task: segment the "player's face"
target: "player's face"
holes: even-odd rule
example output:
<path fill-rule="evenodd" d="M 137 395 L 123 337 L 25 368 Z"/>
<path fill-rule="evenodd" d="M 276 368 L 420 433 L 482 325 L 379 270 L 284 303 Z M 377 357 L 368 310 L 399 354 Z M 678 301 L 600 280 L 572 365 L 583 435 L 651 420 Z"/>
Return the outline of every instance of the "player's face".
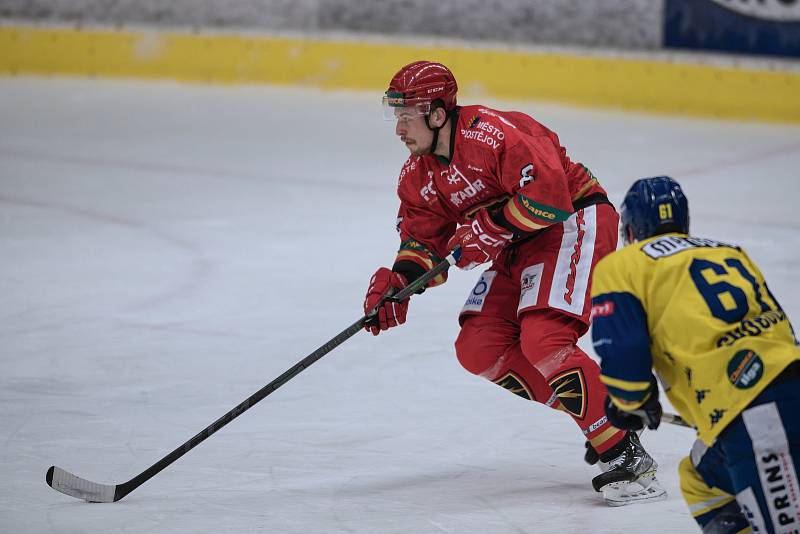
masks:
<path fill-rule="evenodd" d="M 412 155 L 419 156 L 429 153 L 433 138 L 433 133 L 426 124 L 425 116 L 418 113 L 404 112 L 405 108 L 398 108 L 395 113 L 396 123 L 395 133 L 409 150 Z"/>

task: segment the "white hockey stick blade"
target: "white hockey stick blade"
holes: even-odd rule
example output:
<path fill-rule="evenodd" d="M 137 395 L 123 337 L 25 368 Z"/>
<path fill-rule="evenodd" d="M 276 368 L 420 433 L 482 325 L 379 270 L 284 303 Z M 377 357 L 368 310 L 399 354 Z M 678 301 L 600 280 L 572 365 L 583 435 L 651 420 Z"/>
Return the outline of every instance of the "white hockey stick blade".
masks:
<path fill-rule="evenodd" d="M 47 483 L 54 489 L 67 495 L 90 502 L 106 503 L 115 502 L 116 485 L 100 484 L 81 478 L 55 466 L 51 466 L 47 472 L 46 479 Z"/>

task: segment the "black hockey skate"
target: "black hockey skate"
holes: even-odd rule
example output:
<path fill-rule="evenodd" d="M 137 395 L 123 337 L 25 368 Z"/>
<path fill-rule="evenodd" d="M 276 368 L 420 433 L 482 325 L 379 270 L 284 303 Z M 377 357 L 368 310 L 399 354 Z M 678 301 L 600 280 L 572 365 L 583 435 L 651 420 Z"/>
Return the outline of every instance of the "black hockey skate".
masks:
<path fill-rule="evenodd" d="M 636 433 L 628 432 L 625 438 L 618 444 L 608 451 L 599 456 L 587 442 L 587 449 L 586 460 L 590 463 L 597 463 L 603 472 L 592 479 L 592 484 L 595 490 L 602 493 L 606 503 L 612 506 L 621 506 L 632 503 L 665 500 L 667 495 L 655 476 L 658 466 L 654 459 L 643 448 Z"/>

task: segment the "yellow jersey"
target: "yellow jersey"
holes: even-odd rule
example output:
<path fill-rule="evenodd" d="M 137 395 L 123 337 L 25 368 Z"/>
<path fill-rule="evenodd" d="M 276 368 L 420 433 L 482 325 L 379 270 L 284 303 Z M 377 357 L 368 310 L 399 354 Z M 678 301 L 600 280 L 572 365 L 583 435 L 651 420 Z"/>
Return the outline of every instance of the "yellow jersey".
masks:
<path fill-rule="evenodd" d="M 683 418 L 697 428 L 699 438 L 708 445 L 785 368 L 800 357 L 800 349 L 788 318 L 770 291 L 761 272 L 740 246 L 671 232 L 632 244 L 605 257 L 597 264 L 593 281 L 592 336 L 595 349 L 601 359 L 602 378 L 613 402 L 623 410 L 635 410 L 647 400 L 652 367 L 659 377 L 671 403 Z"/>

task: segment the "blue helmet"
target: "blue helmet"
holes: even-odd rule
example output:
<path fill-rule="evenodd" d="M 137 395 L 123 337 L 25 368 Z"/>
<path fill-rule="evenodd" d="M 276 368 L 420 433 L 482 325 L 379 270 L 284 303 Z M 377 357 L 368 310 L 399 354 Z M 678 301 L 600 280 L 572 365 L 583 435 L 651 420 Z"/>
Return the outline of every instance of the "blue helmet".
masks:
<path fill-rule="evenodd" d="M 667 175 L 657 177 L 638 179 L 629 189 L 622 203 L 620 216 L 622 237 L 626 244 L 664 233 L 672 232 L 689 233 L 689 218 L 688 201 L 679 184 Z"/>

